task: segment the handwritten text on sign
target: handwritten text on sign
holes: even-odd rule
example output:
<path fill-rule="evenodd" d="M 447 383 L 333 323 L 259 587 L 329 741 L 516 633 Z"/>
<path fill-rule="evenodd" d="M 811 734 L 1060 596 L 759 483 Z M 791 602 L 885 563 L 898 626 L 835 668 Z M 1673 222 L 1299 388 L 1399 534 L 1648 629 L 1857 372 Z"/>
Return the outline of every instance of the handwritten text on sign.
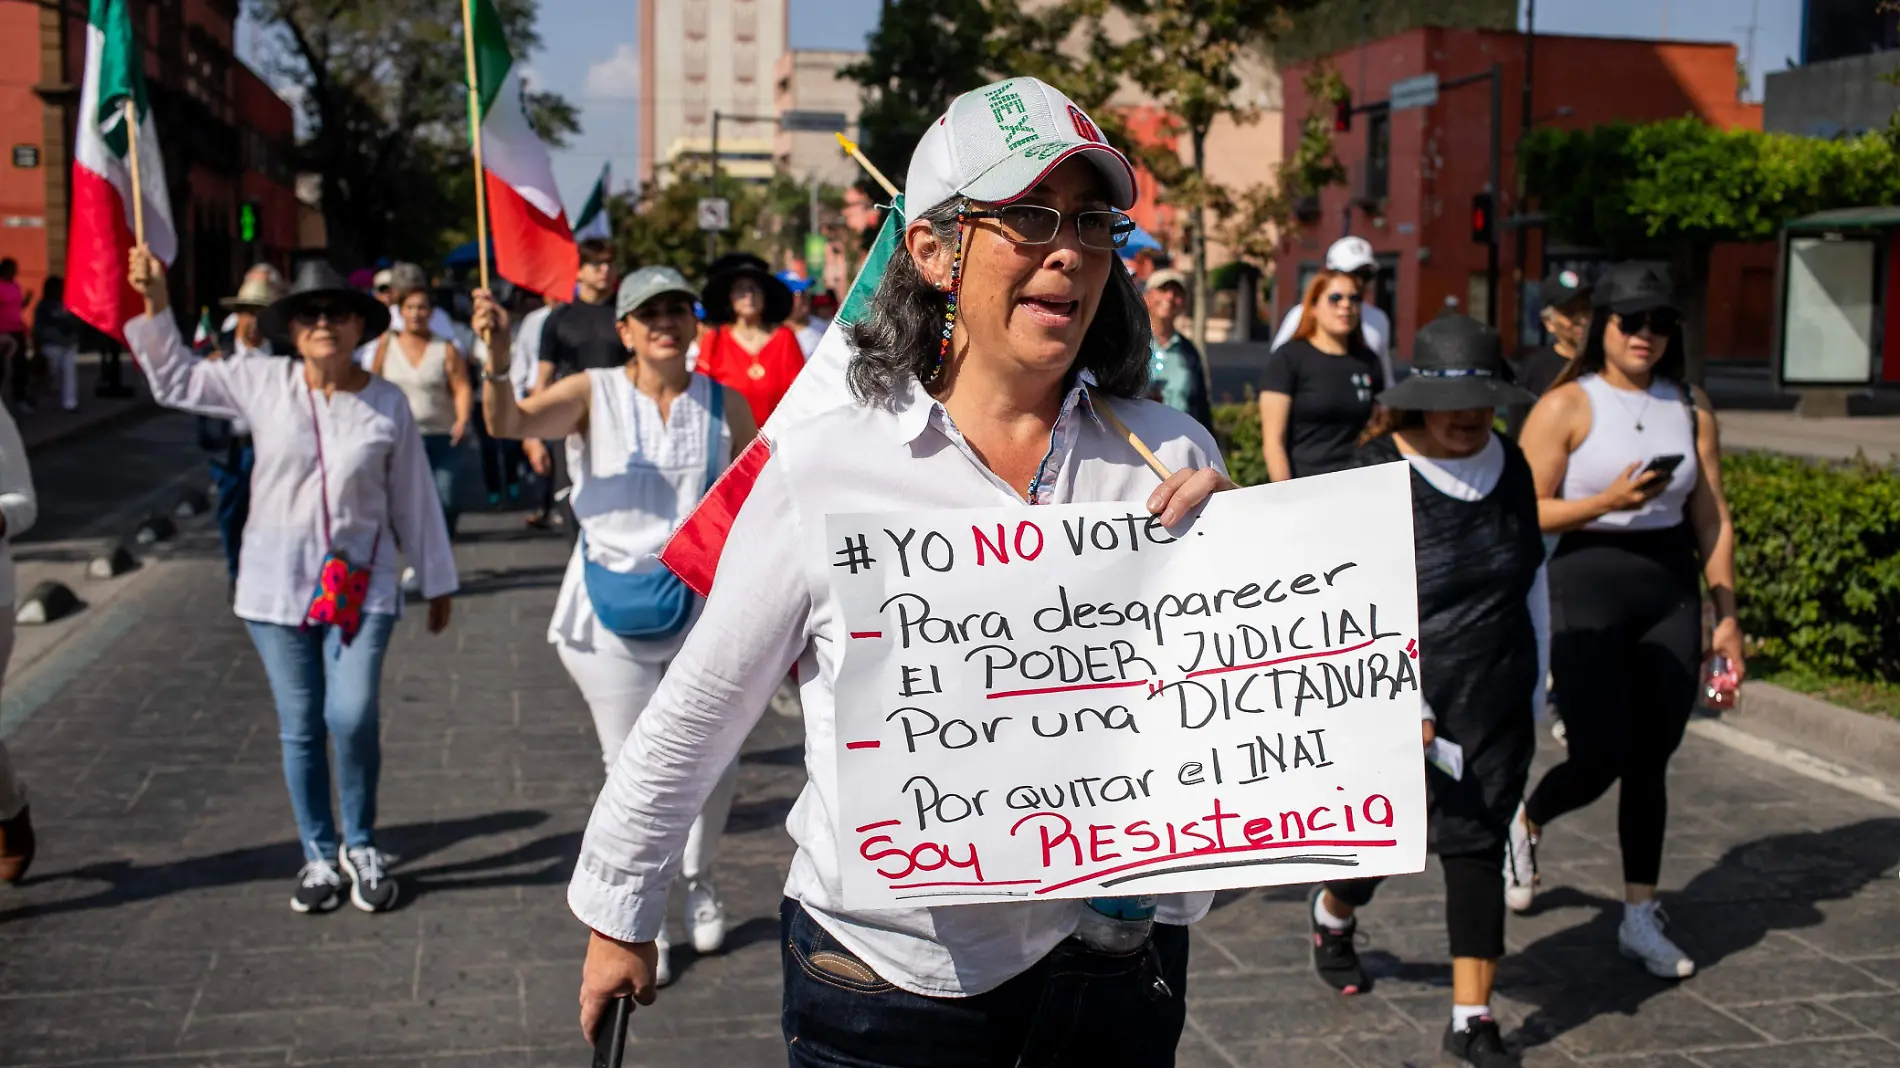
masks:
<path fill-rule="evenodd" d="M 1427 818 L 1420 748 L 1415 571 L 1407 465 L 1399 463 L 1218 494 L 1196 520 L 1169 531 L 1137 502 L 826 517 L 831 576 L 850 634 L 837 685 L 839 829 L 847 908 L 1209 890 L 1417 871 L 1423 867 Z"/>

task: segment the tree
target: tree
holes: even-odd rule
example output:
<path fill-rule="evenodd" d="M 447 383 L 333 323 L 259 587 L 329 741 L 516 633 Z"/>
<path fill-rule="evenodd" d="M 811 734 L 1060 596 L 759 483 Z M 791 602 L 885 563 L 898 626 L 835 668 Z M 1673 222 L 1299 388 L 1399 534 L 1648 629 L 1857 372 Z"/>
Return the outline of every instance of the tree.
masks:
<path fill-rule="evenodd" d="M 1792 219 L 1823 210 L 1900 202 L 1900 150 L 1883 134 L 1868 134 L 1852 140 L 1828 140 L 1747 130 L 1720 130 L 1692 116 L 1643 125 L 1613 124 L 1575 132 L 1541 127 L 1527 138 L 1521 156 L 1527 191 L 1540 199 L 1551 233 L 1579 244 L 1603 248 L 1618 257 L 1653 257 L 1671 260 L 1676 283 L 1683 295 L 1685 336 L 1691 379 L 1700 380 L 1709 254 L 1716 242 L 1770 240 Z"/>
<path fill-rule="evenodd" d="M 1303 76 L 1303 88 L 1312 105 L 1300 122 L 1300 138 L 1292 156 L 1282 161 L 1273 183 L 1262 183 L 1229 198 L 1218 207 L 1223 220 L 1218 232 L 1237 257 L 1263 268 L 1271 266 L 1281 248 L 1298 232 L 1300 203 L 1316 196 L 1326 187 L 1343 184 L 1349 175 L 1335 152 L 1333 116 L 1335 106 L 1349 97 L 1344 80 L 1329 65 L 1315 64 Z"/>
<path fill-rule="evenodd" d="M 994 24 L 984 0 L 884 0 L 880 22 L 867 38 L 865 59 L 839 71 L 862 87 L 862 104 L 859 118 L 860 146 L 868 158 L 900 187 L 918 137 L 957 95 L 987 83 L 988 39 Z"/>
<path fill-rule="evenodd" d="M 1098 36 L 1095 47 L 1099 56 L 1167 111 L 1187 137 L 1189 151 L 1185 167 L 1172 176 L 1156 175 L 1166 187 L 1167 200 L 1188 208 L 1192 257 L 1194 343 L 1205 352 L 1207 208 L 1231 205 L 1231 194 L 1206 180 L 1206 136 L 1216 120 L 1225 117 L 1242 124 L 1257 120 L 1257 109 L 1236 99 L 1241 82 L 1234 63 L 1252 46 L 1264 45 L 1287 28 L 1290 11 L 1310 6 L 1313 0 L 1108 0 L 1134 24 L 1127 40 L 1113 44 Z"/>
<path fill-rule="evenodd" d="M 250 0 L 252 16 L 275 36 L 269 72 L 296 87 L 309 136 L 299 147 L 299 167 L 322 176 L 322 201 L 331 257 L 343 265 L 358 264 L 380 255 L 428 261 L 473 233 L 474 202 L 460 0 Z M 542 138 L 558 148 L 578 127 L 576 108 L 555 93 L 529 91 L 530 118 Z M 536 0 L 497 0 L 511 48 L 521 57 L 536 47 Z"/>

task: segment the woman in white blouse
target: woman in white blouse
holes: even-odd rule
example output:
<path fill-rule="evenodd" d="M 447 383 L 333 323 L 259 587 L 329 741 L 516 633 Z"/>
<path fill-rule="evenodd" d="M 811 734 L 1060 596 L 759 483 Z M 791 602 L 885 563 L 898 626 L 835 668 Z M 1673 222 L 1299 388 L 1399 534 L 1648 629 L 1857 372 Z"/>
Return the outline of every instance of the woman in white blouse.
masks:
<path fill-rule="evenodd" d="M 9 543 L 32 527 L 37 517 L 37 501 L 26 454 L 16 423 L 4 407 L 0 405 L 0 605 L 7 609 L 0 623 L 0 674 L 2 678 L 14 643 L 14 569 Z M 0 742 L 0 882 L 20 883 L 34 857 L 36 842 L 25 788 L 13 770 L 5 743 Z"/>
<path fill-rule="evenodd" d="M 289 293 L 264 311 L 266 334 L 291 337 L 299 360 L 194 361 L 171 314 L 162 265 L 142 246 L 129 256 L 129 282 L 144 297 L 146 313 L 126 324 L 126 337 L 160 404 L 209 416 L 245 419 L 253 428 L 255 448 L 251 511 L 245 528 L 233 610 L 245 621 L 269 678 L 281 725 L 285 773 L 305 858 L 290 905 L 298 913 L 328 912 L 342 902 L 342 870 L 350 879 L 349 900 L 362 911 L 381 912 L 396 904 L 398 888 L 373 840 L 380 761 L 378 706 L 381 665 L 401 604 L 396 565 L 397 545 L 418 570 L 431 634 L 446 630 L 458 577 L 417 426 L 402 391 L 355 365 L 351 356 L 366 327 L 381 332 L 388 311 L 323 263 L 306 263 Z M 311 620 L 321 574 L 334 573 L 339 556 L 353 571 L 368 570 L 359 631 Z M 332 814 L 328 736 L 335 740 L 342 835 Z"/>
<path fill-rule="evenodd" d="M 516 400 L 506 359 L 489 359 L 483 410 L 491 435 L 502 438 L 568 438 L 572 506 L 581 529 L 547 635 L 589 705 L 600 738 L 603 760 L 610 768 L 690 629 L 690 607 L 669 634 L 624 635 L 596 612 L 595 599 L 614 597 L 588 571 L 589 567 L 669 581 L 655 556 L 730 460 L 757 432 L 744 396 L 686 368 L 685 355 L 696 331 L 695 290 L 672 268 L 649 267 L 627 276 L 618 289 L 616 308 L 618 337 L 634 356 L 621 368 L 597 369 L 564 378 L 524 399 Z M 689 831 L 682 859 L 688 933 L 699 953 L 715 952 L 724 943 L 725 910 L 710 876 L 737 779 L 737 761 L 729 761 Z M 672 979 L 664 931 L 658 934 L 658 983 Z M 477 329 L 490 321 L 478 309 Z"/>
<path fill-rule="evenodd" d="M 1068 99 L 1034 78 L 1017 78 L 963 94 L 923 137 L 908 171 L 909 223 L 864 316 L 850 327 L 852 399 L 780 430 L 730 533 L 716 584 L 693 630 L 624 746 L 595 808 L 568 896 L 575 914 L 593 930 L 580 990 L 582 1028 L 591 1038 L 611 997 L 650 1003 L 666 883 L 691 823 L 789 668 L 796 666 L 804 709 L 808 782 L 787 823 L 797 844 L 781 912 L 785 986 L 782 1020 L 791 1065 L 1017 1065 L 1034 1048 L 1062 1050 L 1063 1064 L 1171 1065 L 1185 1016 L 1186 925 L 1206 913 L 1212 894 L 1165 896 L 1135 950 L 1115 953 L 1073 938 L 1089 906 L 1075 899 L 857 911 L 844 904 L 840 858 L 834 688 L 847 635 L 828 576 L 827 514 L 1137 500 L 1171 526 L 1227 483 L 1212 438 L 1190 417 L 1144 399 L 1150 350 L 1145 309 L 1117 255 L 1135 196 L 1133 169 Z M 1106 418 L 1121 419 L 1177 474 L 1161 483 Z"/>

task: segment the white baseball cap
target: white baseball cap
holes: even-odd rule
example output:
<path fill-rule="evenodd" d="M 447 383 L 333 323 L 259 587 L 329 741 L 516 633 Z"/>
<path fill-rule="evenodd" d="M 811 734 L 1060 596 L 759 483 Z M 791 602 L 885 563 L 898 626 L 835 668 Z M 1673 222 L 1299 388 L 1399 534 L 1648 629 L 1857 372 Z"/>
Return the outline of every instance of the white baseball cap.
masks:
<path fill-rule="evenodd" d="M 1132 207 L 1136 198 L 1135 171 L 1126 157 L 1105 142 L 1096 124 L 1065 95 L 1035 77 L 1020 77 L 997 82 L 960 95 L 924 134 L 913 153 L 906 181 L 905 201 L 912 217 L 958 195 L 985 203 L 1007 203 L 1024 196 L 1065 159 L 1079 155 L 1097 167 L 1108 190 L 1110 205 L 1120 210 Z"/>
<path fill-rule="evenodd" d="M 1333 243 L 1328 250 L 1325 262 L 1327 269 L 1348 273 L 1367 268 L 1376 267 L 1376 259 L 1373 248 L 1366 239 L 1355 236 L 1346 236 Z"/>

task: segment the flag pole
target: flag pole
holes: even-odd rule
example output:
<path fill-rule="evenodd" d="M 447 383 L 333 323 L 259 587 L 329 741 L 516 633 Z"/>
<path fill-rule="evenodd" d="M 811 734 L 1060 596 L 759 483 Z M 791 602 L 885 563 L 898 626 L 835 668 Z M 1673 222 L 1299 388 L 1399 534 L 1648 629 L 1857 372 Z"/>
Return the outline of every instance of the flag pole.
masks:
<path fill-rule="evenodd" d="M 472 0 L 462 0 L 465 51 L 475 184 L 477 216 L 477 244 L 480 285 L 484 290 L 490 288 L 485 187 L 481 126 L 480 97 L 472 18 Z"/>
<path fill-rule="evenodd" d="M 858 145 L 849 139 L 841 132 L 833 132 L 842 149 L 848 154 L 893 198 L 900 196 L 899 191 L 889 179 L 862 153 Z"/>
<path fill-rule="evenodd" d="M 138 120 L 135 97 L 128 97 L 124 106 L 129 164 L 131 177 L 135 243 L 140 246 L 145 245 L 145 231 L 138 140 Z"/>

